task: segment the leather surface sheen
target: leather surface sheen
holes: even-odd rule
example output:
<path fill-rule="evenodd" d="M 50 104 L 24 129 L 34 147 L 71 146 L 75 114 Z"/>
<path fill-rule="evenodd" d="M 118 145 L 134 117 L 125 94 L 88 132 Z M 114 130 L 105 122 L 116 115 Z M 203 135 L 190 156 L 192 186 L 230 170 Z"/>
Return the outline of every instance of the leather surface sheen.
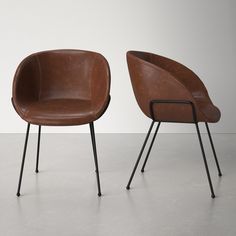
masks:
<path fill-rule="evenodd" d="M 16 71 L 13 83 L 13 90 L 12 101 L 15 109 L 22 119 L 33 124 L 54 126 L 79 125 L 92 122 L 100 117 L 105 111 L 109 103 L 110 98 L 109 94 L 110 90 L 110 71 L 108 63 L 104 57 L 98 53 L 79 50 L 52 50 L 50 51 L 38 52 L 27 57 L 21 62 Z"/>
<path fill-rule="evenodd" d="M 215 122 L 219 121 L 221 114 L 219 110 L 212 102 L 204 85 L 197 75 L 185 66 L 175 61 L 152 53 L 133 51 L 129 51 L 127 54 L 127 61 L 132 84 L 136 99 L 140 107 L 144 114 L 151 118 L 150 109 L 150 101 L 155 100 L 186 100 L 192 102 L 195 106 L 197 122 Z M 190 105 L 182 104 L 155 104 L 153 110 L 155 119 L 159 121 L 182 122 L 193 122 L 192 109 Z"/>

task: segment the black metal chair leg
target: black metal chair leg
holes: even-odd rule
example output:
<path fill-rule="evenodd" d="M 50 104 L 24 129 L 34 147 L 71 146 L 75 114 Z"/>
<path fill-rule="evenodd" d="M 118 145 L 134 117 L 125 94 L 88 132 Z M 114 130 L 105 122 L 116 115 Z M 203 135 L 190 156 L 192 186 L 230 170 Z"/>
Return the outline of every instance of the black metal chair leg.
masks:
<path fill-rule="evenodd" d="M 40 144 L 41 130 L 41 125 L 39 125 L 38 128 L 38 136 L 37 151 L 36 166 L 35 172 L 38 173 L 39 172 L 38 168 L 39 162 L 39 158 Z"/>
<path fill-rule="evenodd" d="M 209 127 L 207 122 L 205 123 L 208 134 L 208 135 L 211 145 L 215 160 L 218 171 L 218 174 L 221 178 L 222 174 L 219 164 L 216 153 L 213 142 L 210 131 Z"/>
<path fill-rule="evenodd" d="M 146 164 L 147 161 L 149 156 L 154 142 L 158 131 L 161 123 L 160 121 L 157 126 L 154 134 L 149 148 L 146 156 L 145 160 L 141 169 L 141 172 L 145 172 L 144 171 Z"/>
<path fill-rule="evenodd" d="M 101 196 L 100 180 L 99 176 L 99 172 L 98 163 L 97 156 L 96 143 L 95 138 L 94 125 L 92 121 L 89 125 L 90 125 L 90 130 L 92 143 L 94 156 L 95 168 L 96 175 L 97 179 L 98 192 L 98 196 Z"/>
<path fill-rule="evenodd" d="M 156 121 L 152 121 L 151 125 L 149 129 L 144 142 L 140 152 L 138 158 L 136 162 L 133 170 L 128 183 L 126 187 L 126 189 L 130 190 L 128 189 L 130 189 L 130 185 L 134 176 L 136 170 L 140 160 L 145 147 L 149 137 L 152 129 L 155 122 Z"/>
<path fill-rule="evenodd" d="M 16 195 L 19 197 L 20 195 L 20 191 L 22 179 L 24 166 L 25 158 L 27 147 L 29 133 L 30 127 L 30 123 L 28 123 L 27 128 L 25 140 L 23 155 L 21 166 L 20 174 L 19 179 L 17 193 Z"/>
<path fill-rule="evenodd" d="M 210 174 L 208 167 L 207 161 L 206 158 L 204 149 L 201 137 L 199 128 L 198 123 L 195 123 L 197 131 L 198 136 L 201 149 L 204 162 L 207 175 L 210 188 L 211 192 L 211 197 L 214 198 L 215 198 L 215 196 L 213 188 L 211 179 Z"/>

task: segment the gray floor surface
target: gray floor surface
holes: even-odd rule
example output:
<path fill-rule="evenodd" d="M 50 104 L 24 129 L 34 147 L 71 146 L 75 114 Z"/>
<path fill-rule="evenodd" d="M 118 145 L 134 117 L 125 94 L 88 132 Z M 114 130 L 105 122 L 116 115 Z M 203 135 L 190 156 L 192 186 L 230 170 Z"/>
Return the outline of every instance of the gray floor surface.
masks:
<path fill-rule="evenodd" d="M 0 235 L 7 236 L 67 235 L 98 236 L 147 236 L 151 235 L 184 236 L 198 235 L 203 236 L 230 236 L 236 235 L 236 135 L 230 134 L 213 134 L 216 149 L 223 174 L 222 178 L 218 178 L 216 168 L 207 135 L 203 135 L 203 139 L 216 196 L 215 200 L 211 199 L 203 161 L 197 136 L 193 134 L 159 134 L 155 143 L 148 162 L 145 173 L 141 174 L 139 166 L 129 192 L 125 188 L 143 141 L 145 134 L 100 134 L 96 135 L 99 161 L 101 183 L 103 196 L 98 198 L 91 142 L 89 134 L 42 134 L 40 157 L 40 173 L 34 174 L 37 138 L 36 134 L 30 134 L 21 192 L 23 196 L 16 198 L 16 191 L 22 155 L 24 139 L 24 134 L 0 134 Z"/>

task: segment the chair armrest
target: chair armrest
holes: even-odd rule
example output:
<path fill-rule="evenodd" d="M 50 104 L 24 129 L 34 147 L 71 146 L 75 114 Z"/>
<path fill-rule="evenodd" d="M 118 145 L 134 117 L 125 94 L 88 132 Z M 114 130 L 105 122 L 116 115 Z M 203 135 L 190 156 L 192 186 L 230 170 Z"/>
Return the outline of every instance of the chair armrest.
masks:
<path fill-rule="evenodd" d="M 104 113 L 108 106 L 110 101 L 110 72 L 109 65 L 105 58 L 100 54 L 98 54 L 96 60 L 94 64 L 91 81 L 91 94 L 92 106 L 95 114 L 99 117 Z"/>
<path fill-rule="evenodd" d="M 16 71 L 15 74 L 13 82 L 12 93 L 12 102 L 15 109 L 20 116 L 22 116 L 28 104 L 38 100 L 39 96 L 40 84 L 40 70 L 36 56 L 30 55 L 21 62 Z"/>
<path fill-rule="evenodd" d="M 187 123 L 195 123 L 197 122 L 196 111 L 195 106 L 193 102 L 188 100 L 166 100 L 158 99 L 156 100 L 151 100 L 149 105 L 150 109 L 151 118 L 155 121 L 173 122 L 180 122 L 181 121 L 179 121 L 161 120 L 158 119 L 154 112 L 154 105 L 157 104 L 166 104 L 183 105 L 187 105 L 191 106 L 192 112 L 192 122 L 184 122 Z"/>

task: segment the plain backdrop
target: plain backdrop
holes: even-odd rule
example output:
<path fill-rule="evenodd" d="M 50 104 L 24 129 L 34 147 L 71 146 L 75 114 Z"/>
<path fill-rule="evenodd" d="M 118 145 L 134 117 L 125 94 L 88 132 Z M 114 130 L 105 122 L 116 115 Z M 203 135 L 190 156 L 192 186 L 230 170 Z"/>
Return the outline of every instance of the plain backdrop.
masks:
<path fill-rule="evenodd" d="M 101 0 L 97 1 L 87 0 L 43 0 L 39 1 L 25 0 L 0 0 L 0 112 L 0 133 L 12 133 L 25 132 L 26 126 L 25 122 L 18 117 L 11 104 L 11 90 L 13 77 L 17 66 L 23 58 L 32 53 L 38 51 L 52 49 L 82 49 L 100 52 L 106 57 L 110 65 L 112 77 L 111 95 L 112 99 L 109 108 L 103 117 L 95 123 L 96 132 L 107 133 L 125 133 L 146 132 L 150 123 L 149 119 L 142 114 L 134 98 L 126 63 L 126 51 L 131 49 L 147 51 L 166 56 L 183 63 L 197 73 L 205 84 L 213 101 L 220 109 L 222 113 L 222 120 L 216 125 L 212 125 L 212 131 L 219 133 L 236 133 L 235 121 L 236 115 L 235 109 L 236 67 L 236 0 L 118 0 Z M 160 132 L 194 132 L 193 125 L 164 124 Z M 76 127 L 43 127 L 42 132 L 89 132 L 88 126 Z"/>

